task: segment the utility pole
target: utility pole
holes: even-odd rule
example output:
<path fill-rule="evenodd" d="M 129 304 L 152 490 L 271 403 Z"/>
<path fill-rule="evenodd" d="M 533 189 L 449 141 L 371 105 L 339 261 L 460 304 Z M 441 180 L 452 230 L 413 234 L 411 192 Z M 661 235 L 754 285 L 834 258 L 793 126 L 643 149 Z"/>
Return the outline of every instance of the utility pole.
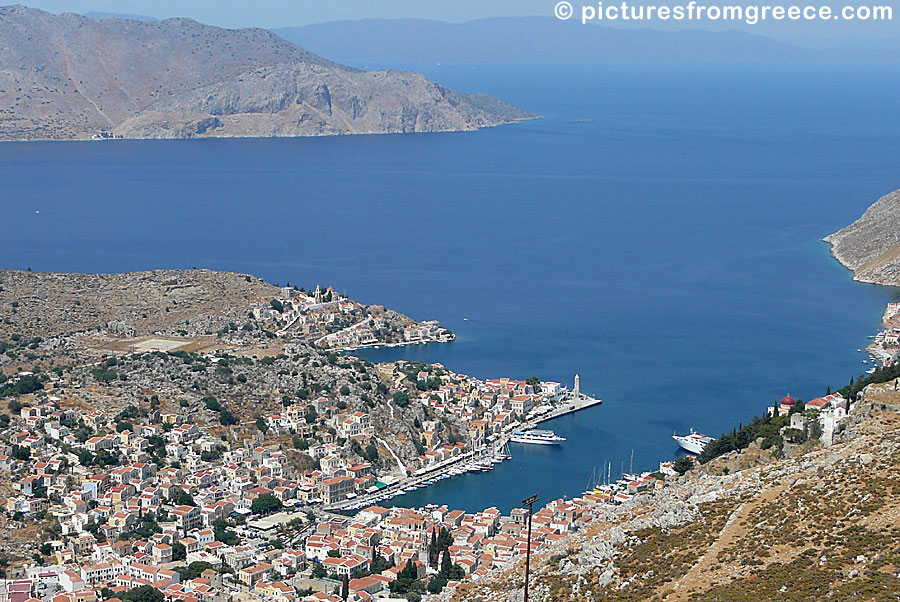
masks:
<path fill-rule="evenodd" d="M 524 602 L 528 602 L 529 596 L 530 557 L 531 549 L 532 516 L 533 514 L 533 504 L 538 501 L 537 495 L 533 495 L 523 500 L 523 506 L 527 506 L 529 511 L 528 515 L 527 534 L 526 553 L 525 580 L 524 595 Z"/>

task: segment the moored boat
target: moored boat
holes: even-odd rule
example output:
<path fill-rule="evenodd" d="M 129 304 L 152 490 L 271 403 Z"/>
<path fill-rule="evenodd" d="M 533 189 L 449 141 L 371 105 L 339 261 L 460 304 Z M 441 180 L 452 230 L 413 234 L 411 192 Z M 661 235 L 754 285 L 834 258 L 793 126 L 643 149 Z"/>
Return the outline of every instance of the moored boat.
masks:
<path fill-rule="evenodd" d="M 558 436 L 550 430 L 532 429 L 527 431 L 518 431 L 514 432 L 510 440 L 516 443 L 544 445 L 556 445 L 567 440 L 563 437 Z"/>
<path fill-rule="evenodd" d="M 709 443 L 713 441 L 714 438 L 698 433 L 697 434 L 692 428 L 690 434 L 685 436 L 679 436 L 673 433 L 673 437 L 682 449 L 694 454 L 701 454 Z"/>

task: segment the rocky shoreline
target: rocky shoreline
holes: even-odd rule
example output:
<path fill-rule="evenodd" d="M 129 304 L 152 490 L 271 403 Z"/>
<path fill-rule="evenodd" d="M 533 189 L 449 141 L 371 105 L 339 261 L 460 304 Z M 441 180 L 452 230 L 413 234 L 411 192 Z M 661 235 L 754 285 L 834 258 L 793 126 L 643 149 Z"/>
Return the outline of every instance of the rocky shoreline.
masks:
<path fill-rule="evenodd" d="M 900 286 L 900 189 L 884 196 L 867 209 L 863 215 L 852 224 L 822 239 L 831 245 L 831 255 L 847 268 L 853 272 L 855 281 L 890 286 Z"/>

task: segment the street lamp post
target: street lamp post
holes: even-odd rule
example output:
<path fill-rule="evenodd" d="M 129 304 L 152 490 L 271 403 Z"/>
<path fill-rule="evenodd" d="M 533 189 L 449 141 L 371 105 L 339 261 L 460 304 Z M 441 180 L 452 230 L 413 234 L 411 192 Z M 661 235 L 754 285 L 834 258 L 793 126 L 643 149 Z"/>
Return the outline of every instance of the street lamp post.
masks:
<path fill-rule="evenodd" d="M 533 515 L 533 504 L 538 501 L 537 495 L 533 495 L 522 501 L 523 505 L 528 507 L 527 539 L 526 548 L 525 582 L 524 591 L 524 602 L 528 602 L 529 596 L 530 555 L 531 551 L 532 513 Z"/>

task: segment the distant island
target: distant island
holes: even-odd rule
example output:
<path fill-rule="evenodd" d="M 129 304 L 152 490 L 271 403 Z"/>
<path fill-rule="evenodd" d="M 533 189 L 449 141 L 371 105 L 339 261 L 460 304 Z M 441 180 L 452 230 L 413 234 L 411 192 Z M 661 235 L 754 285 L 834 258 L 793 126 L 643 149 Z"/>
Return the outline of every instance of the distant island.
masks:
<path fill-rule="evenodd" d="M 811 53 L 795 45 L 760 35 L 739 31 L 708 31 L 699 29 L 668 31 L 646 27 L 630 29 L 596 25 L 582 25 L 578 19 L 562 22 L 553 17 L 507 17 L 479 19 L 462 23 L 449 23 L 425 19 L 365 19 L 357 21 L 342 21 L 272 29 L 279 35 L 308 49 L 356 65 L 389 65 L 448 63 L 542 64 L 606 65 L 613 63 L 642 63 L 665 64 L 692 63 L 777 63 L 806 61 L 814 58 Z"/>
<path fill-rule="evenodd" d="M 412 72 L 384 71 L 367 72 L 330 62 L 262 29 L 225 30 L 182 18 L 153 21 L 113 18 L 96 19 L 69 13 L 57 15 L 22 6 L 0 7 L 0 36 L 4 58 L 0 78 L 0 140 L 73 140 L 77 139 L 290 136 L 456 131 L 474 130 L 534 118 L 533 114 L 487 95 L 458 93 Z"/>
<path fill-rule="evenodd" d="M 273 28 L 275 33 L 314 52 L 357 66 L 375 65 L 383 67 L 424 64 L 484 63 L 514 65 L 603 65 L 618 64 L 673 65 L 798 64 L 895 63 L 898 40 L 890 31 L 864 37 L 831 37 L 824 32 L 814 45 L 803 39 L 772 37 L 763 30 L 711 30 L 692 27 L 685 29 L 666 29 L 662 23 L 646 21 L 639 27 L 628 27 L 624 21 L 582 25 L 579 17 L 563 22 L 550 15 L 484 18 L 458 23 L 413 18 L 348 20 Z"/>

